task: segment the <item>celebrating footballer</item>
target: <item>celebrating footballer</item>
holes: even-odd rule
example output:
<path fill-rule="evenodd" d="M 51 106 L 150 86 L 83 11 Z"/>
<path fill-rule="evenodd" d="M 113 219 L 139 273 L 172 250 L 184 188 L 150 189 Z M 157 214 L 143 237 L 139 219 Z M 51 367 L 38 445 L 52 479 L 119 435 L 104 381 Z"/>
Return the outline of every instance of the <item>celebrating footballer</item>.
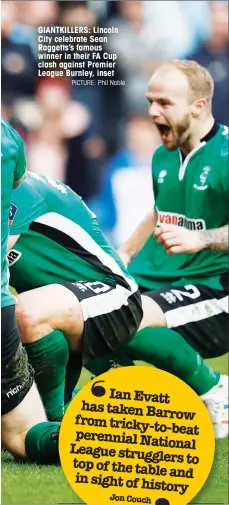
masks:
<path fill-rule="evenodd" d="M 3 343 L 14 332 L 12 352 L 4 348 L 3 378 L 6 382 L 3 389 L 3 445 L 14 454 L 35 461 L 44 462 L 57 459 L 57 443 L 59 426 L 80 374 L 83 361 L 89 369 L 95 358 L 115 356 L 120 350 L 135 359 L 142 359 L 181 378 L 200 395 L 207 407 L 213 423 L 216 438 L 223 438 L 228 435 L 228 379 L 209 366 L 206 359 L 224 355 L 229 349 L 227 332 L 228 316 L 228 129 L 216 121 L 212 114 L 213 81 L 208 71 L 194 61 L 182 60 L 171 60 L 161 64 L 150 78 L 148 89 L 149 115 L 159 131 L 162 143 L 153 154 L 152 171 L 155 205 L 129 239 L 122 245 L 117 253 L 103 234 L 94 216 L 78 195 L 62 182 L 29 172 L 23 183 L 12 192 L 13 175 L 6 183 L 7 203 L 4 215 L 5 232 L 3 257 L 4 261 L 8 230 L 6 222 L 11 200 L 8 258 L 10 269 L 10 284 L 18 293 L 16 309 L 17 325 L 11 308 L 11 329 L 3 318 Z M 8 162 L 10 149 L 17 149 L 18 138 L 10 126 L 3 120 L 3 168 Z M 6 267 L 4 262 L 3 307 L 15 304 L 7 288 Z M 20 393 L 8 396 L 9 390 L 16 387 L 15 376 L 20 368 Z M 18 434 L 13 430 L 12 424 L 17 416 L 20 420 Z M 33 416 L 31 405 L 39 405 Z M 11 169 L 16 171 L 17 161 L 16 157 Z M 16 371 L 12 365 L 16 357 L 18 363 Z M 15 172 L 15 181 L 22 174 Z M 43 435 L 44 445 L 38 443 Z"/>

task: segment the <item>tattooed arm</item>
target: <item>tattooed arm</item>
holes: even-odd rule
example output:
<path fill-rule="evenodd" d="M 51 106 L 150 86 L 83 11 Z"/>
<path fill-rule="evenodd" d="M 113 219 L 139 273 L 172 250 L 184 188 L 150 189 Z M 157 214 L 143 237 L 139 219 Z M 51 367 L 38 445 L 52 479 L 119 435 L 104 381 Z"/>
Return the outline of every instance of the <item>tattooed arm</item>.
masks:
<path fill-rule="evenodd" d="M 171 225 L 163 225 L 155 229 L 154 235 L 155 239 L 165 248 L 168 254 L 187 253 L 194 253 L 205 249 L 209 249 L 213 251 L 224 252 L 229 252 L 229 226 L 227 225 L 217 229 L 194 231 L 188 230 L 182 227 Z"/>
<path fill-rule="evenodd" d="M 229 227 L 228 225 L 217 229 L 207 230 L 200 232 L 200 237 L 203 242 L 205 250 L 206 249 L 210 249 L 214 251 L 223 252 L 229 252 Z"/>

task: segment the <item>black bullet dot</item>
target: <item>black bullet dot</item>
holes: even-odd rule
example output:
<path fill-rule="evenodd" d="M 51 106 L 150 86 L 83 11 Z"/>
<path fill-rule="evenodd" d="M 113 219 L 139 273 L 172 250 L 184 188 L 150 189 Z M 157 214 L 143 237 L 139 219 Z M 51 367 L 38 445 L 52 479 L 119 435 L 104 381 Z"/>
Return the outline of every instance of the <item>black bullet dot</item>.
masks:
<path fill-rule="evenodd" d="M 104 387 L 102 386 L 96 385 L 101 383 L 105 381 L 96 381 L 93 385 L 91 389 L 92 394 L 97 397 L 101 397 L 105 395 L 106 393 L 106 391 Z"/>
<path fill-rule="evenodd" d="M 156 500 L 155 505 L 170 505 L 170 503 L 167 499 L 163 498 L 160 498 Z"/>

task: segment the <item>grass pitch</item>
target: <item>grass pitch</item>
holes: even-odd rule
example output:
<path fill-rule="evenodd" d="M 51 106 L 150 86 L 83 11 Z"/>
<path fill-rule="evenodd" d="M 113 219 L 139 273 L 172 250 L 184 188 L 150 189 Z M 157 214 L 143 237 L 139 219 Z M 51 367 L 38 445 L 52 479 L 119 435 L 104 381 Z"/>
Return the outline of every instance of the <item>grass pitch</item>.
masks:
<path fill-rule="evenodd" d="M 46 467 L 30 464 L 18 463 L 6 452 L 2 452 L 2 496 L 1 503 L 5 505 L 22 504 L 56 504 L 60 503 L 79 504 L 82 502 L 70 487 L 60 467 L 58 466 L 46 466 Z M 228 483 L 228 439 L 217 440 L 215 459 L 211 473 L 205 485 L 200 492 L 195 498 L 192 503 L 199 504 L 229 504 Z M 228 356 L 225 356 L 209 361 L 214 368 L 223 374 L 228 374 Z M 79 385 L 82 386 L 89 380 L 91 375 L 85 370 L 83 370 Z"/>

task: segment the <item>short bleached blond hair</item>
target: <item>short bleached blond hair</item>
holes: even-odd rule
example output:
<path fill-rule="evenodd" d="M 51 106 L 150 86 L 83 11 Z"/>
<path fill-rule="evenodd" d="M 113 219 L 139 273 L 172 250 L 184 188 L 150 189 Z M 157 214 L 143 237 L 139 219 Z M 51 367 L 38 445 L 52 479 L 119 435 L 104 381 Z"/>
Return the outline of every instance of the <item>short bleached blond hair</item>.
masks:
<path fill-rule="evenodd" d="M 211 103 L 214 91 L 214 82 L 212 77 L 209 71 L 194 60 L 176 59 L 172 59 L 174 60 L 169 60 L 161 64 L 158 68 L 166 66 L 172 66 L 176 68 L 183 73 L 186 77 L 188 81 L 192 96 L 194 100 L 202 98 Z"/>

